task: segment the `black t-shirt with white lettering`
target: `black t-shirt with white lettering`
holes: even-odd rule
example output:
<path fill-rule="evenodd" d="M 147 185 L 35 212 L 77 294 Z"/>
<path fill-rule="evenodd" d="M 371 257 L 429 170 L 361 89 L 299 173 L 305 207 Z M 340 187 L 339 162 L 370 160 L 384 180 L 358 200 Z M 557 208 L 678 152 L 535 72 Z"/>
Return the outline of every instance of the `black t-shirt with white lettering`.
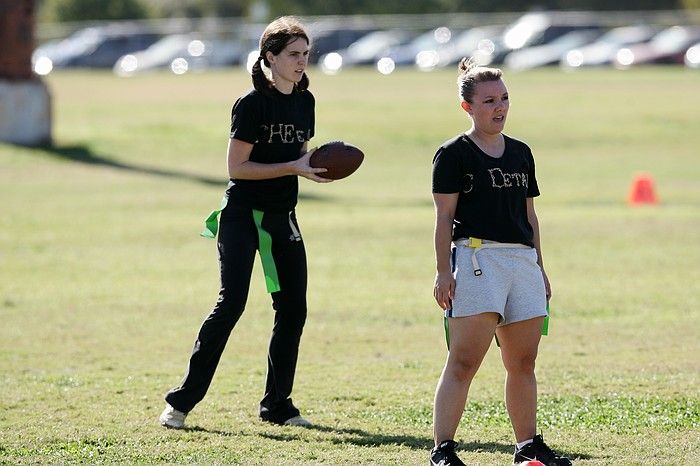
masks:
<path fill-rule="evenodd" d="M 509 243 L 519 243 L 533 247 L 533 231 L 527 217 L 526 199 L 540 195 L 535 175 L 535 163 L 530 148 L 524 143 L 504 135 L 505 145 L 504 154 L 499 158 L 492 157 L 483 152 L 468 136 L 462 134 L 449 140 L 439 147 L 433 159 L 432 193 L 459 193 L 453 227 L 453 240 L 471 237 Z"/>
<path fill-rule="evenodd" d="M 253 144 L 250 161 L 267 164 L 288 162 L 300 158 L 302 145 L 313 137 L 315 121 L 315 100 L 310 91 L 294 91 L 290 94 L 284 94 L 273 88 L 269 96 L 254 90 L 239 98 L 235 103 L 232 110 L 230 137 Z M 298 192 L 298 180 L 295 174 L 271 179 L 259 180 L 247 180 L 231 179 L 227 192 L 230 204 L 259 210 L 280 212 L 293 210 L 297 202 Z"/>

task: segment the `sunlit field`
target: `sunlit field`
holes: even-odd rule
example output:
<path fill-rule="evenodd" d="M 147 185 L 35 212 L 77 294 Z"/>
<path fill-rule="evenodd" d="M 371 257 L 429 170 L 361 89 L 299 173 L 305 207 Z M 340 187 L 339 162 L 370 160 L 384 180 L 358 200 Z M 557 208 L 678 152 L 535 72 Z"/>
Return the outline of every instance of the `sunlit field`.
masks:
<path fill-rule="evenodd" d="M 309 429 L 266 425 L 257 420 L 257 406 L 263 390 L 267 346 L 273 315 L 259 263 L 254 271 L 248 308 L 232 335 L 207 398 L 188 416 L 188 431 L 165 430 L 157 424 L 165 392 L 180 381 L 199 326 L 217 298 L 218 276 L 215 242 L 197 236 L 209 211 L 218 206 L 226 184 L 225 155 L 232 102 L 251 87 L 248 75 L 238 70 L 180 76 L 156 74 L 122 80 L 108 73 L 62 72 L 45 78 L 53 95 L 54 147 L 32 149 L 0 144 L 0 365 L 0 464 L 108 463 L 426 465 L 432 441 L 432 395 L 446 355 L 441 314 L 431 297 L 434 268 L 432 240 L 431 160 L 437 145 L 469 127 L 457 101 L 456 70 L 429 73 L 401 70 L 387 77 L 370 70 L 347 71 L 331 77 L 311 69 L 311 88 L 317 99 L 315 145 L 339 138 L 362 148 L 366 156 L 363 166 L 349 178 L 321 186 L 302 179 L 298 215 L 309 256 L 309 312 L 292 399 L 316 425 Z M 599 70 L 565 73 L 555 69 L 505 75 L 512 102 L 506 133 L 529 143 L 535 155 L 541 196 L 537 201 L 545 263 L 553 288 L 551 334 L 542 340 L 537 372 L 540 390 L 539 428 L 549 444 L 582 465 L 695 465 L 700 457 L 700 159 L 700 74 L 677 67 L 626 71 Z M 494 344 L 475 380 L 458 434 L 462 457 L 469 465 L 510 465 L 513 439 L 502 400 L 504 371 Z M 642 172 L 652 176 L 660 204 L 632 207 L 626 201 L 633 178 Z"/>

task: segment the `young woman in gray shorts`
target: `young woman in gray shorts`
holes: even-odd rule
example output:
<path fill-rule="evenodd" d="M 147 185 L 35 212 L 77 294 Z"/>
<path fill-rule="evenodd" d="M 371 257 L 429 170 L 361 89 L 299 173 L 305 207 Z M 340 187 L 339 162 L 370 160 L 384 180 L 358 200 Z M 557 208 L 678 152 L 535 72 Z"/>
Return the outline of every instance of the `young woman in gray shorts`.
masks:
<path fill-rule="evenodd" d="M 506 405 L 516 440 L 514 463 L 536 459 L 549 466 L 571 465 L 569 460 L 553 452 L 536 433 L 537 387 L 534 369 L 547 303 L 551 294 L 549 282 L 543 268 L 534 198 L 539 195 L 533 156 L 527 144 L 502 134 L 509 107 L 509 95 L 500 70 L 478 66 L 465 58 L 459 65 L 458 87 L 461 106 L 468 114 L 472 123 L 471 129 L 447 141 L 438 148 L 433 161 L 432 189 L 436 211 L 435 242 L 437 269 L 433 296 L 446 315 L 449 353 L 436 389 L 433 418 L 435 447 L 431 452 L 431 465 L 464 465 L 455 453 L 454 436 L 466 403 L 469 387 L 495 335 L 499 342 L 503 362 L 507 373 L 505 391 Z"/>

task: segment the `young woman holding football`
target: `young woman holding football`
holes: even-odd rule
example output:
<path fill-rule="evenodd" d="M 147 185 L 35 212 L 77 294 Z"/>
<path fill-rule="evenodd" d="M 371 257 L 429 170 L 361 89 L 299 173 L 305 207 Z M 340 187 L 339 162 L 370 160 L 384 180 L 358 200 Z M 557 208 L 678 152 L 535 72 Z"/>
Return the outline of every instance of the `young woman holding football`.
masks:
<path fill-rule="evenodd" d="M 261 420 L 277 424 L 310 425 L 293 404 L 291 398 L 300 341 L 307 314 L 307 266 L 305 249 L 295 214 L 298 192 L 298 175 L 316 182 L 331 181 L 317 176 L 326 169 L 310 167 L 309 158 L 313 151 L 307 151 L 307 142 L 313 137 L 315 121 L 314 98 L 308 89 L 309 81 L 306 75 L 310 43 L 309 38 L 302 25 L 294 17 L 281 17 L 269 24 L 260 38 L 260 54 L 252 70 L 253 90 L 238 99 L 233 106 L 227 158 L 229 182 L 221 209 L 213 212 L 207 223 L 210 237 L 217 233 L 221 283 L 218 301 L 200 328 L 190 359 L 186 375 L 179 386 L 170 390 L 165 397 L 166 406 L 159 419 L 163 427 L 184 428 L 185 417 L 206 394 L 229 336 L 245 308 L 256 250 L 260 253 L 268 291 L 272 296 L 275 318 L 269 347 L 266 388 L 258 410 Z M 266 76 L 260 62 L 270 69 L 271 80 Z"/>
<path fill-rule="evenodd" d="M 471 119 L 471 129 L 447 141 L 438 148 L 433 160 L 432 188 L 436 213 L 434 238 L 437 270 L 433 297 L 444 311 L 449 349 L 447 359 L 436 389 L 434 404 L 434 447 L 429 458 L 433 465 L 464 465 L 455 452 L 454 437 L 465 406 L 470 385 L 495 335 L 500 345 L 502 360 L 506 370 L 505 399 L 516 442 L 514 463 L 536 459 L 549 466 L 571 465 L 569 459 L 555 454 L 536 433 L 537 386 L 534 368 L 547 304 L 551 294 L 549 282 L 543 268 L 538 222 L 533 200 L 539 193 L 532 153 L 526 144 L 503 134 L 509 106 L 509 95 L 500 70 L 478 66 L 470 59 L 463 59 L 459 66 L 458 86 L 461 106 Z"/>

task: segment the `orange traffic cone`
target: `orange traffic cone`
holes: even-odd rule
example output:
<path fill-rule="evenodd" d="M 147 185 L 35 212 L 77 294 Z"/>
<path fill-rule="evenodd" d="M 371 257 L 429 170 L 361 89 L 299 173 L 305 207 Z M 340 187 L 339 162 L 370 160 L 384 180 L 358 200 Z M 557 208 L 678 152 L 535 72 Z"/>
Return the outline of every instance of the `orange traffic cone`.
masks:
<path fill-rule="evenodd" d="M 654 182 L 651 176 L 647 174 L 641 174 L 636 176 L 635 175 L 628 197 L 628 202 L 630 205 L 657 204 L 658 200 L 655 190 Z"/>

